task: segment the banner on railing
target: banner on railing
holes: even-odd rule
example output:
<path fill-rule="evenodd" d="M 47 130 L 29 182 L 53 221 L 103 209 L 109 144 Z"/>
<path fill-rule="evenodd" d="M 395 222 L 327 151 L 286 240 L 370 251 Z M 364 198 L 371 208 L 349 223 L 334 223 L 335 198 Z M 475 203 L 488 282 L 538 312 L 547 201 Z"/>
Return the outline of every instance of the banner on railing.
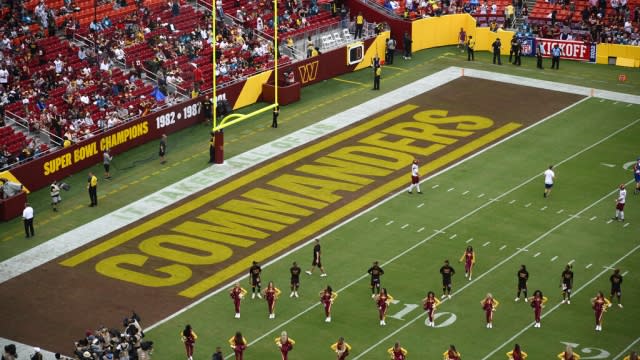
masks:
<path fill-rule="evenodd" d="M 596 62 L 596 44 L 580 41 L 575 41 L 539 38 L 525 38 L 521 41 L 523 45 L 522 50 L 523 55 L 528 56 L 535 56 L 537 47 L 542 45 L 543 57 L 551 57 L 552 50 L 557 44 L 561 51 L 561 59 Z"/>
<path fill-rule="evenodd" d="M 59 180 L 101 162 L 105 150 L 109 149 L 112 155 L 118 154 L 147 142 L 158 139 L 164 134 L 169 134 L 190 126 L 205 119 L 201 109 L 202 98 L 196 98 L 179 104 L 126 123 L 73 145 L 37 159 L 28 162 L 15 168 L 11 169 L 11 173 L 24 185 L 32 191 L 48 186 L 55 180 Z"/>

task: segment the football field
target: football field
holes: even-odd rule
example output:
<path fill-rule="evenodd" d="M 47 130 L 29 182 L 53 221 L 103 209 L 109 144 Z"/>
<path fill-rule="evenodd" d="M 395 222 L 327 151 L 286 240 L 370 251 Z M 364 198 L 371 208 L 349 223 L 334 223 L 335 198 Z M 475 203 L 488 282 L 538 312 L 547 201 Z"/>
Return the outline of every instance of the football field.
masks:
<path fill-rule="evenodd" d="M 233 319 L 233 305 L 225 289 L 151 328 L 147 335 L 156 341 L 156 359 L 175 359 L 185 355 L 176 333 L 189 322 L 199 335 L 195 357 L 208 357 L 216 346 L 223 346 L 228 359 L 232 356 L 225 340 L 240 330 L 251 344 L 244 354 L 247 359 L 277 358 L 279 354 L 273 340 L 284 329 L 297 342 L 290 359 L 333 359 L 329 345 L 342 335 L 353 348 L 350 359 L 387 359 L 386 349 L 399 341 L 413 359 L 439 359 L 450 344 L 454 344 L 465 359 L 503 359 L 516 342 L 534 359 L 552 359 L 570 343 L 583 359 L 620 359 L 638 344 L 640 334 L 635 330 L 640 312 L 634 305 L 640 294 L 637 278 L 640 255 L 638 197 L 633 195 L 634 182 L 628 167 L 639 155 L 635 141 L 640 131 L 640 117 L 636 105 L 590 97 L 577 102 L 472 157 L 429 176 L 421 185 L 423 193 L 410 195 L 403 190 L 365 212 L 322 234 L 323 261 L 329 277 L 303 275 L 299 299 L 288 298 L 289 266 L 295 260 L 305 269 L 311 264 L 311 244 L 276 259 L 263 268 L 263 282 L 272 281 L 284 292 L 277 303 L 275 319 L 268 319 L 265 300 L 245 298 L 242 303 L 242 319 Z M 601 289 L 608 297 L 613 268 L 620 268 L 625 279 L 622 286 L 624 308 L 612 307 L 604 316 L 604 331 L 596 332 L 590 300 Z M 429 290 L 442 294 L 439 269 L 447 258 L 455 269 L 452 298 L 439 306 L 435 329 L 426 326 L 421 301 Z M 516 273 L 522 263 L 530 272 L 529 293 L 539 288 L 549 300 L 543 311 L 542 328 L 533 328 L 533 310 L 526 302 L 515 302 Z M 396 300 L 388 310 L 386 326 L 379 326 L 376 307 L 370 296 L 367 270 L 373 261 L 380 261 L 385 271 L 381 283 Z M 560 273 L 570 263 L 576 276 L 571 304 L 561 304 Z M 325 323 L 323 311 L 318 301 L 318 292 L 329 284 L 339 295 L 332 309 L 332 323 Z M 486 329 L 480 301 L 490 291 L 501 303 L 494 316 L 494 328 Z M 612 221 L 619 184 L 626 183 L 629 192 L 625 223 Z M 467 280 L 458 260 L 468 245 L 475 249 L 477 260 L 472 281 Z M 557 181 L 550 198 L 543 198 L 543 171 L 551 164 L 556 166 Z M 247 278 L 242 280 L 242 286 L 249 289 Z"/>

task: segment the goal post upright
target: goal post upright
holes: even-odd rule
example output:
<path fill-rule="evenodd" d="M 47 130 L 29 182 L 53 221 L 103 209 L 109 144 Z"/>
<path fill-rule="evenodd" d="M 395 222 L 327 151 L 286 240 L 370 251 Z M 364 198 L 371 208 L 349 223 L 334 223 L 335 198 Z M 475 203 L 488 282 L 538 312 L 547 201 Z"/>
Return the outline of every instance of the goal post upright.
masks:
<path fill-rule="evenodd" d="M 273 0 L 274 38 L 273 44 L 274 64 L 274 103 L 268 105 L 262 108 L 247 114 L 236 113 L 227 115 L 218 123 L 217 114 L 218 102 L 217 97 L 216 66 L 216 20 L 218 15 L 215 0 L 212 0 L 212 16 L 213 42 L 212 61 L 213 73 L 212 71 L 213 83 L 212 105 L 213 111 L 212 131 L 214 138 L 214 146 L 216 154 L 216 159 L 215 163 L 223 163 L 223 129 L 227 127 L 235 124 L 275 108 L 278 106 L 278 91 L 279 77 L 278 72 L 279 68 L 278 9 L 278 0 Z"/>

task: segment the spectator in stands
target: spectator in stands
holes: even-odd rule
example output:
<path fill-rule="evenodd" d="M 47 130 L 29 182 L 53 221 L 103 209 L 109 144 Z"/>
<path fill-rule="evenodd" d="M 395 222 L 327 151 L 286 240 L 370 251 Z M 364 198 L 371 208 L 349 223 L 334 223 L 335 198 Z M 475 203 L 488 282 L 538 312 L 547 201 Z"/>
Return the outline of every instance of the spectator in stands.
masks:
<path fill-rule="evenodd" d="M 362 35 L 364 24 L 365 22 L 364 17 L 361 12 L 359 12 L 355 20 L 355 39 L 359 39 L 363 36 Z"/>

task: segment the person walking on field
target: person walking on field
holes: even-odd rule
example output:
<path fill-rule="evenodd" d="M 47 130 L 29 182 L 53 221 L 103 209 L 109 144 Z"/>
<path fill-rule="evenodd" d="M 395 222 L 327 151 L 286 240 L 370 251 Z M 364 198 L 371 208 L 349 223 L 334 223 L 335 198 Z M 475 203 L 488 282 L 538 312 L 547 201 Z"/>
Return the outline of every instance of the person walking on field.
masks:
<path fill-rule="evenodd" d="M 418 160 L 414 158 L 411 168 L 411 183 L 409 187 L 408 192 L 410 194 L 412 194 L 414 187 L 416 188 L 418 194 L 422 194 L 420 187 L 419 171 Z"/>
<path fill-rule="evenodd" d="M 498 65 L 502 65 L 501 62 L 501 53 L 500 55 L 501 47 L 501 43 L 500 38 L 496 38 L 496 40 L 492 43 L 493 53 L 493 64 L 496 64 L 496 60 Z"/>
<path fill-rule="evenodd" d="M 469 61 L 473 61 L 475 60 L 474 55 L 475 40 L 472 36 L 468 36 L 467 45 L 468 62 Z"/>
<path fill-rule="evenodd" d="M 313 251 L 313 255 L 312 266 L 309 270 L 305 271 L 306 274 L 311 275 L 316 267 L 320 268 L 321 273 L 320 277 L 326 277 L 327 275 L 322 265 L 321 258 L 321 252 L 320 239 L 316 239 L 316 243 L 314 246 Z"/>
<path fill-rule="evenodd" d="M 386 52 L 385 63 L 392 66 L 393 62 L 395 53 L 396 46 L 396 42 L 394 38 L 390 37 L 387 41 Z"/>
<path fill-rule="evenodd" d="M 34 211 L 32 207 L 31 207 L 29 203 L 25 203 L 23 213 L 23 219 L 24 227 L 26 235 L 26 238 L 32 237 L 35 235 L 34 232 L 33 220 L 34 218 Z"/>
<path fill-rule="evenodd" d="M 625 220 L 624 213 L 624 209 L 626 201 L 627 192 L 625 186 L 625 184 L 621 184 L 619 187 L 619 194 L 617 198 L 615 199 L 616 205 L 616 210 L 615 217 L 613 217 L 613 220 L 621 221 L 624 222 Z"/>
<path fill-rule="evenodd" d="M 50 188 L 51 203 L 53 211 L 57 213 L 57 207 L 61 199 L 60 196 L 60 188 L 57 182 L 57 181 L 54 180 L 51 185 Z"/>
<path fill-rule="evenodd" d="M 551 51 L 552 55 L 552 64 L 551 68 L 554 69 L 558 70 L 559 69 L 559 65 L 560 57 L 562 53 L 562 50 L 560 49 L 558 44 L 556 44 L 552 49 Z"/>
<path fill-rule="evenodd" d="M 197 339 L 197 335 L 196 334 L 191 327 L 191 325 L 186 325 L 184 330 L 180 332 L 182 343 L 183 341 L 186 350 L 187 360 L 193 360 L 194 346 Z"/>
<path fill-rule="evenodd" d="M 97 190 L 98 179 L 97 178 L 92 172 L 89 172 L 87 187 L 91 203 L 90 203 L 89 207 L 94 207 L 98 205 Z"/>
<path fill-rule="evenodd" d="M 381 71 L 381 67 L 379 64 L 375 66 L 374 73 L 374 81 L 373 90 L 380 90 L 380 81 L 381 75 L 382 69 Z"/>
<path fill-rule="evenodd" d="M 166 157 L 165 159 L 166 153 L 167 142 L 167 138 L 166 134 L 163 134 L 160 141 L 159 146 L 159 152 L 160 162 L 161 164 L 165 164 L 166 162 Z"/>
<path fill-rule="evenodd" d="M 273 110 L 272 119 L 272 123 L 271 127 L 273 128 L 277 128 L 278 126 L 279 107 L 277 104 Z"/>
<path fill-rule="evenodd" d="M 556 177 L 554 172 L 553 169 L 553 165 L 550 165 L 547 170 L 544 171 L 544 179 L 545 177 L 544 184 L 545 182 L 543 197 L 546 198 L 551 195 L 550 194 Z"/>
<path fill-rule="evenodd" d="M 111 179 L 110 170 L 110 164 L 113 158 L 110 153 L 108 148 L 104 150 L 103 157 L 103 165 L 105 172 L 105 179 Z"/>

